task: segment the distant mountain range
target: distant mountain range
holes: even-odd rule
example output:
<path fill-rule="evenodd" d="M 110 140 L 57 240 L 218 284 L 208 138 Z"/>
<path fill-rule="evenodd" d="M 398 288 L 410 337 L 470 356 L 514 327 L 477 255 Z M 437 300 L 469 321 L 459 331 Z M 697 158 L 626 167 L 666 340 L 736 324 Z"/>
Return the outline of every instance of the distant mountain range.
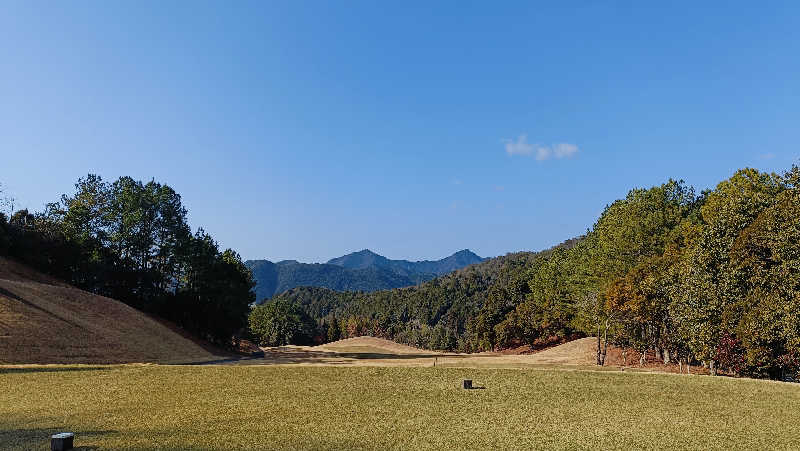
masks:
<path fill-rule="evenodd" d="M 333 259 L 323 264 L 316 263 L 312 264 L 300 263 L 294 260 L 286 260 L 275 263 L 268 260 L 249 260 L 244 263 L 250 268 L 257 284 L 255 289 L 258 302 L 293 288 L 303 286 L 323 287 L 339 291 L 374 291 L 415 285 L 464 267 L 487 260 L 466 249 L 440 260 L 424 261 L 392 260 L 366 249 Z"/>

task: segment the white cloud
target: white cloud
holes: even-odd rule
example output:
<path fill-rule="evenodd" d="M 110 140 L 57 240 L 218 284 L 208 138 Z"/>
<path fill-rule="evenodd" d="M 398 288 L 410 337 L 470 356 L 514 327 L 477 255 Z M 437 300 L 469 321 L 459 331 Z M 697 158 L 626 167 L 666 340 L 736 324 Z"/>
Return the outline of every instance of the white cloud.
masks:
<path fill-rule="evenodd" d="M 516 155 L 522 155 L 526 156 L 533 153 L 533 146 L 527 142 L 527 135 L 523 134 L 522 133 L 516 141 L 508 139 L 504 140 L 506 153 L 511 156 Z"/>
<path fill-rule="evenodd" d="M 553 153 L 552 149 L 548 147 L 544 146 L 537 146 L 536 153 L 536 159 L 540 161 L 549 159 Z"/>
<path fill-rule="evenodd" d="M 510 156 L 520 155 L 521 156 L 535 156 L 536 160 L 543 161 L 553 158 L 557 159 L 570 158 L 576 154 L 579 150 L 577 145 L 569 143 L 557 143 L 550 146 L 528 143 L 526 134 L 521 134 L 516 140 L 508 139 L 503 140 L 506 153 Z"/>
<path fill-rule="evenodd" d="M 567 143 L 561 143 L 554 145 L 554 153 L 556 158 L 568 158 L 573 156 L 578 151 L 578 147 L 576 145 Z"/>

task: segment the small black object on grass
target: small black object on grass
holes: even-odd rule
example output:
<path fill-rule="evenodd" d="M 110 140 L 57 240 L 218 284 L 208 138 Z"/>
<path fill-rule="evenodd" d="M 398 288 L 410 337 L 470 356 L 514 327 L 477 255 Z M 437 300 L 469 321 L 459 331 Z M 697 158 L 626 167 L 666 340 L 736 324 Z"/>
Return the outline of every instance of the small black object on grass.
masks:
<path fill-rule="evenodd" d="M 465 378 L 462 382 L 462 388 L 468 390 L 473 388 L 472 384 L 472 380 L 466 379 Z"/>
<path fill-rule="evenodd" d="M 51 451 L 63 451 L 72 450 L 73 446 L 74 434 L 67 432 L 55 434 L 51 436 Z"/>

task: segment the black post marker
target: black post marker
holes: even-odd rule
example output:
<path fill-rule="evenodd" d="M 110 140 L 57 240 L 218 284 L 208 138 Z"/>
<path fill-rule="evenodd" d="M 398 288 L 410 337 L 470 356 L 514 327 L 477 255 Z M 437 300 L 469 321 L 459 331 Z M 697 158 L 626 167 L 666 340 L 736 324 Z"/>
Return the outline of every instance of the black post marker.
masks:
<path fill-rule="evenodd" d="M 51 435 L 51 451 L 65 451 L 73 449 L 74 434 L 67 432 Z"/>

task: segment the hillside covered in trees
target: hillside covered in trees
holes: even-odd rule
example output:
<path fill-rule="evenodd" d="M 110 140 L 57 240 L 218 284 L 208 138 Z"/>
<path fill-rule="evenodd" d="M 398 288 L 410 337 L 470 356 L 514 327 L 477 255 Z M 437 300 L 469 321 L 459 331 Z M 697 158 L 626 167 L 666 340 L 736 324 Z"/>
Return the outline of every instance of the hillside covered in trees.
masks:
<path fill-rule="evenodd" d="M 308 329 L 310 334 L 317 334 L 316 341 L 329 341 L 361 335 L 371 335 L 388 338 L 416 346 L 434 349 L 459 349 L 463 351 L 478 350 L 465 340 L 461 332 L 471 327 L 470 320 L 485 302 L 493 287 L 508 287 L 513 283 L 509 277 L 516 270 L 529 266 L 539 253 L 519 252 L 491 259 L 453 272 L 417 286 L 368 293 L 351 291 L 341 292 L 319 287 L 300 287 L 292 289 L 273 298 L 272 303 L 286 302 L 301 306 L 309 318 L 317 319 L 318 329 Z M 547 254 L 557 249 L 573 246 L 579 239 L 573 239 L 540 254 Z M 492 296 L 500 295 L 495 291 Z M 303 341 L 313 338 L 308 336 Z"/>
<path fill-rule="evenodd" d="M 187 213 L 179 194 L 166 185 L 152 181 L 146 183 L 123 176 L 111 184 L 92 174 L 78 180 L 74 193 L 62 195 L 59 201 L 48 204 L 43 212 L 15 211 L 10 218 L 0 212 L 0 255 L 10 257 L 89 292 L 118 300 L 138 309 L 169 320 L 202 338 L 226 346 L 245 328 L 250 304 L 255 300 L 251 275 L 237 253 L 230 249 L 221 250 L 213 238 L 202 229 L 192 233 L 186 219 Z"/>
<path fill-rule="evenodd" d="M 275 301 L 301 306 L 303 314 L 316 321 L 316 327 L 306 331 L 320 341 L 370 334 L 425 348 L 473 351 L 503 348 L 578 335 L 598 336 L 597 363 L 602 365 L 608 343 L 654 355 L 666 361 L 706 362 L 712 373 L 721 368 L 730 373 L 773 378 L 797 377 L 800 366 L 800 170 L 796 166 L 783 174 L 768 173 L 743 168 L 711 190 L 698 193 L 681 181 L 671 180 L 657 187 L 632 189 L 625 198 L 609 204 L 586 235 L 545 252 L 508 254 L 430 281 L 419 286 L 374 292 L 339 292 L 316 288 L 296 288 L 277 297 Z"/>
<path fill-rule="evenodd" d="M 362 269 L 372 267 L 388 268 L 397 273 L 405 275 L 420 274 L 433 274 L 439 276 L 485 260 L 468 249 L 464 249 L 440 260 L 413 261 L 389 259 L 366 249 L 340 257 L 329 260 L 328 264 L 335 265 L 350 269 Z"/>
<path fill-rule="evenodd" d="M 308 264 L 290 260 L 274 263 L 267 260 L 249 260 L 244 263 L 252 271 L 256 286 L 256 295 L 259 302 L 290 289 L 301 286 L 327 288 L 339 291 L 361 291 L 370 292 L 380 290 L 412 286 L 436 277 L 484 260 L 484 259 L 466 249 L 440 260 L 424 261 L 392 260 L 366 249 L 333 259 L 324 264 Z"/>

